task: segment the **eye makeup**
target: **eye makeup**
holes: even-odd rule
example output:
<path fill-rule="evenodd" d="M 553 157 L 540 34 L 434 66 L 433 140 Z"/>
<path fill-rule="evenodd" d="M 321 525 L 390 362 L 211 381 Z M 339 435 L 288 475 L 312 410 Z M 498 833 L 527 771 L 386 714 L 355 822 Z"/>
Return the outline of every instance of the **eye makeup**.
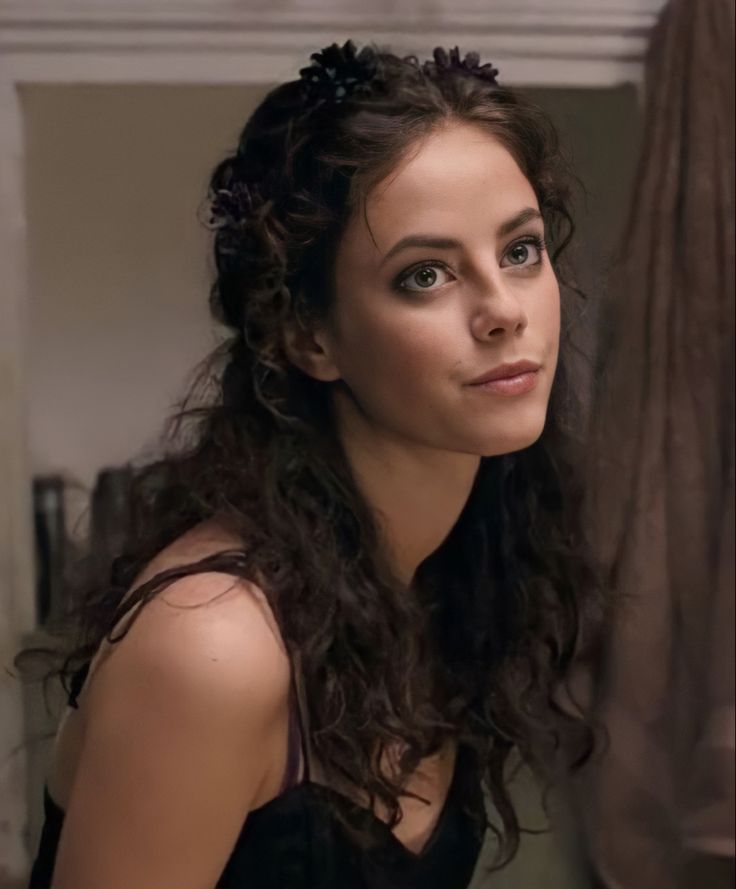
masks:
<path fill-rule="evenodd" d="M 395 292 L 406 293 L 434 292 L 437 288 L 432 289 L 425 287 L 412 288 L 405 286 L 405 282 L 414 274 L 426 268 L 439 268 L 451 274 L 449 267 L 444 261 L 436 259 L 427 259 L 414 264 L 406 269 L 402 270 L 391 282 L 391 287 Z M 515 240 L 504 252 L 504 258 L 514 249 L 521 245 L 530 245 L 536 249 L 538 256 L 533 262 L 502 264 L 503 268 L 513 268 L 523 271 L 531 271 L 540 266 L 543 260 L 543 255 L 547 246 L 544 238 L 537 234 L 530 234 Z"/>

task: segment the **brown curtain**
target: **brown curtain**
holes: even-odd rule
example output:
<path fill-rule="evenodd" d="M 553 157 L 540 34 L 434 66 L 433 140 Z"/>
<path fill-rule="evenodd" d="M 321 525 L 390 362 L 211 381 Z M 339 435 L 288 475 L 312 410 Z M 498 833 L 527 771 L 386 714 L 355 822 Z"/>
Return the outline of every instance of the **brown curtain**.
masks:
<path fill-rule="evenodd" d="M 615 607 L 596 695 L 598 712 L 610 735 L 610 749 L 583 775 L 582 797 L 591 858 L 602 884 L 613 889 L 713 888 L 720 873 L 733 873 L 734 837 L 734 9 L 732 0 L 671 0 L 653 30 L 647 62 L 644 141 L 629 218 L 601 321 L 597 389 L 591 422 L 590 523 L 611 578 Z"/>

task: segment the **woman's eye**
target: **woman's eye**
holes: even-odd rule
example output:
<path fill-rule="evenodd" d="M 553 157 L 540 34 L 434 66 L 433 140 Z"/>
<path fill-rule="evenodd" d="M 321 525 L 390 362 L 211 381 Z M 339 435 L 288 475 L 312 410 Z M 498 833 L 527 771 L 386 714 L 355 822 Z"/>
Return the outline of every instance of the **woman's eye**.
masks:
<path fill-rule="evenodd" d="M 402 274 L 396 280 L 394 286 L 396 290 L 416 292 L 427 291 L 432 292 L 438 288 L 438 274 L 450 274 L 443 263 L 432 261 L 427 261 Z M 501 263 L 501 267 L 513 267 L 530 268 L 541 264 L 543 252 L 546 248 L 545 242 L 541 237 L 534 235 L 514 243 L 506 252 Z M 412 281 L 415 286 L 411 286 Z"/>
<path fill-rule="evenodd" d="M 542 253 L 545 248 L 544 241 L 540 238 L 535 236 L 522 241 L 519 241 L 512 245 L 506 253 L 504 258 L 508 257 L 510 262 L 505 264 L 502 260 L 501 265 L 521 266 L 523 267 L 536 265 L 540 263 L 542 258 Z"/>
<path fill-rule="evenodd" d="M 438 279 L 438 272 L 447 274 L 447 272 L 441 264 L 435 263 L 424 263 L 397 280 L 396 286 L 400 290 L 409 290 L 415 292 L 423 290 L 432 290 Z M 406 282 L 413 282 L 418 286 L 408 286 Z"/>

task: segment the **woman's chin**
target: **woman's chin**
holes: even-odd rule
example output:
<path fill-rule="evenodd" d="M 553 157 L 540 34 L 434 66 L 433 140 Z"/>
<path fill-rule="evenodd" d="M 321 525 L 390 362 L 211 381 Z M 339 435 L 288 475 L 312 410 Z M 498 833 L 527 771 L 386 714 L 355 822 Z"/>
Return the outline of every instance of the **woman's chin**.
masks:
<path fill-rule="evenodd" d="M 544 421 L 532 424 L 525 429 L 516 428 L 505 435 L 500 435 L 497 430 L 495 434 L 477 438 L 468 451 L 482 457 L 498 456 L 522 450 L 531 446 L 540 438 L 544 428 Z"/>

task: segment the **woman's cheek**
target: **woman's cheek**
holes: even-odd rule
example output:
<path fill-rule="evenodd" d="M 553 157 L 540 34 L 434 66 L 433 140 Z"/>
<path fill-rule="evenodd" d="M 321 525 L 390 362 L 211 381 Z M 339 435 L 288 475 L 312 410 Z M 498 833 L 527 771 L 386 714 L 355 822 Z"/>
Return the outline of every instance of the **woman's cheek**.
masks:
<path fill-rule="evenodd" d="M 412 388 L 422 389 L 441 371 L 442 363 L 442 343 L 435 337 L 420 331 L 413 330 L 410 334 L 393 343 L 388 365 L 383 371 L 391 374 L 397 385 L 408 385 Z"/>

